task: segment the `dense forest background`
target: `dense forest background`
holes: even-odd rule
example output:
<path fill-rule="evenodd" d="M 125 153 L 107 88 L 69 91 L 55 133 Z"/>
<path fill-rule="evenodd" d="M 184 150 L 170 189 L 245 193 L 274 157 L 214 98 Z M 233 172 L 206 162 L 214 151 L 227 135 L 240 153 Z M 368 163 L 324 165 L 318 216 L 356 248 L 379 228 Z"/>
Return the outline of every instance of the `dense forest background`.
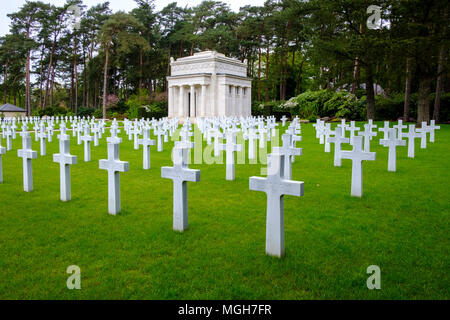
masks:
<path fill-rule="evenodd" d="M 431 119 L 449 121 L 450 89 L 448 62 L 449 40 L 449 9 L 447 0 L 377 1 L 349 0 L 268 0 L 262 7 L 247 5 L 235 13 L 224 2 L 206 1 L 195 7 L 179 7 L 174 1 L 157 13 L 152 0 L 136 0 L 137 7 L 129 12 L 112 13 L 107 2 L 87 9 L 80 0 L 69 0 L 62 8 L 39 1 L 29 1 L 17 12 L 9 15 L 12 21 L 10 33 L 0 39 L 1 101 L 24 107 L 29 115 L 58 114 L 93 114 L 104 117 L 121 114 L 131 117 L 137 116 L 136 110 L 143 105 L 163 113 L 167 97 L 167 76 L 170 72 L 170 57 L 179 58 L 204 50 L 214 50 L 249 63 L 248 76 L 253 78 L 253 91 L 254 111 L 280 109 L 306 117 L 343 115 L 349 118 L 402 118 L 419 122 Z M 380 6 L 381 21 L 372 28 L 368 28 L 367 22 L 372 13 L 366 10 L 372 5 Z M 75 5 L 80 8 L 80 21 L 74 21 Z"/>

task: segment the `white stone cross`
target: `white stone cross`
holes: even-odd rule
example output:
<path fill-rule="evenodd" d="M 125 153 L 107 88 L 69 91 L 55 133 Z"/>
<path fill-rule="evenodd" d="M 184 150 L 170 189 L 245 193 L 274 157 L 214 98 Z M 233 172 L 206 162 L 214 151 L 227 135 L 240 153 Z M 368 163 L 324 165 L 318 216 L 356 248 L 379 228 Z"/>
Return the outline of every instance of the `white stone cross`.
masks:
<path fill-rule="evenodd" d="M 40 127 L 38 122 L 37 121 L 34 123 L 34 127 L 33 127 L 35 135 L 35 141 L 38 142 L 39 140 L 39 131 Z"/>
<path fill-rule="evenodd" d="M 364 137 L 364 152 L 370 152 L 370 141 L 372 138 L 372 137 L 377 135 L 377 133 L 372 131 L 372 129 L 374 126 L 370 124 L 365 124 L 364 127 L 365 130 L 362 132 L 358 132 L 358 135 Z"/>
<path fill-rule="evenodd" d="M 322 121 L 319 119 L 317 119 L 315 124 L 313 124 L 314 129 L 315 127 L 316 133 L 316 138 L 319 138 L 321 132 L 320 132 L 321 130 L 320 129 L 323 125 Z"/>
<path fill-rule="evenodd" d="M 439 130 L 440 128 L 440 126 L 436 126 L 435 124 L 435 120 L 431 120 L 430 123 L 431 124 L 427 127 L 430 133 L 430 142 L 435 142 L 435 130 Z"/>
<path fill-rule="evenodd" d="M 332 134 L 334 133 L 331 129 L 331 124 L 329 123 L 327 123 L 324 129 L 325 147 L 325 152 L 328 153 L 330 152 L 330 143 L 329 139 Z"/>
<path fill-rule="evenodd" d="M 7 151 L 13 150 L 12 149 L 12 136 L 13 134 L 10 126 L 9 125 L 6 127 L 6 131 L 3 133 L 6 138 L 6 147 Z"/>
<path fill-rule="evenodd" d="M 139 145 L 143 145 L 143 169 L 147 170 L 150 169 L 151 165 L 150 154 L 150 146 L 154 146 L 156 142 L 155 141 L 150 139 L 150 128 L 149 126 L 145 126 L 143 130 L 143 138 L 138 141 Z"/>
<path fill-rule="evenodd" d="M 376 129 L 377 127 L 378 126 L 373 124 L 373 120 L 371 119 L 369 119 L 367 124 L 369 125 L 370 131 L 372 131 L 372 129 Z M 372 137 L 371 135 L 370 140 L 372 140 L 373 135 Z M 375 135 L 376 137 L 376 134 Z"/>
<path fill-rule="evenodd" d="M 226 143 L 219 146 L 222 151 L 223 149 L 226 153 L 226 180 L 231 181 L 235 180 L 235 153 L 238 152 L 242 152 L 244 146 L 236 144 L 236 133 L 232 132 L 228 132 L 226 135 Z"/>
<path fill-rule="evenodd" d="M 81 139 L 84 143 L 84 161 L 87 162 L 91 161 L 91 149 L 90 145 L 91 141 L 93 141 L 94 137 L 90 136 L 90 132 L 89 125 L 85 125 L 84 128 L 84 134 Z"/>
<path fill-rule="evenodd" d="M 196 182 L 200 181 L 200 170 L 188 169 L 188 154 L 189 148 L 185 147 L 183 142 L 176 142 L 174 147 L 172 156 L 173 158 L 173 167 L 161 167 L 161 174 L 162 178 L 173 179 L 173 230 L 182 232 L 188 228 L 188 219 L 187 186 L 187 181 Z"/>
<path fill-rule="evenodd" d="M 158 152 L 162 152 L 163 150 L 163 141 L 162 139 L 164 134 L 164 130 L 160 127 L 158 126 L 154 133 L 157 137 L 157 150 Z"/>
<path fill-rule="evenodd" d="M 333 137 L 328 138 L 328 139 L 330 143 L 334 143 L 334 166 L 339 167 L 341 166 L 341 144 L 350 142 L 350 139 L 342 136 L 342 131 L 340 130 L 335 130 L 335 136 Z"/>
<path fill-rule="evenodd" d="M 46 154 L 46 141 L 44 140 L 48 139 L 48 136 L 46 132 L 45 126 L 46 125 L 42 122 L 40 126 L 40 131 L 39 135 L 40 141 L 40 154 L 41 156 L 45 156 Z"/>
<path fill-rule="evenodd" d="M 48 142 L 52 142 L 53 132 L 53 124 L 51 121 L 49 124 L 48 122 L 47 132 L 48 138 Z"/>
<path fill-rule="evenodd" d="M 351 121 L 350 123 L 350 127 L 346 129 L 348 130 L 346 131 L 350 131 L 350 143 L 353 144 L 353 139 L 356 135 L 355 133 L 360 130 L 360 128 L 355 126 L 355 121 Z"/>
<path fill-rule="evenodd" d="M 259 148 L 262 149 L 265 147 L 265 137 L 266 129 L 264 125 L 260 125 L 258 129 L 257 130 L 259 134 L 258 136 L 259 138 Z"/>
<path fill-rule="evenodd" d="M 341 137 L 344 137 L 345 138 L 346 133 L 346 129 L 349 128 L 349 125 L 346 124 L 346 120 L 345 119 L 341 119 L 341 124 L 338 124 L 337 127 L 341 129 Z"/>
<path fill-rule="evenodd" d="M 393 172 L 397 171 L 396 170 L 396 150 L 397 146 L 406 146 L 406 141 L 399 139 L 397 139 L 397 130 L 395 129 L 390 129 L 388 135 L 389 133 L 389 139 L 384 139 L 380 140 L 380 144 L 386 147 L 389 147 L 388 169 L 388 171 Z"/>
<path fill-rule="evenodd" d="M 272 152 L 284 155 L 284 178 L 288 180 L 292 180 L 292 162 L 291 158 L 302 155 L 302 148 L 297 148 L 292 144 L 293 140 L 293 135 L 289 134 L 282 134 L 282 143 L 283 141 L 282 147 L 276 147 L 272 148 Z"/>
<path fill-rule="evenodd" d="M 60 127 L 60 133 L 61 135 L 65 135 L 67 131 L 66 125 L 65 122 L 61 122 Z"/>
<path fill-rule="evenodd" d="M 287 119 L 285 115 L 283 115 L 281 119 L 282 123 L 283 128 L 286 124 Z"/>
<path fill-rule="evenodd" d="M 285 179 L 284 167 L 285 159 L 283 154 L 273 153 L 268 156 L 268 171 L 267 178 L 257 177 L 250 177 L 250 190 L 266 192 L 267 196 L 267 209 L 266 232 L 266 254 L 273 256 L 281 257 L 285 255 L 284 235 L 284 195 L 303 196 L 304 192 L 304 183 Z"/>
<path fill-rule="evenodd" d="M 403 129 L 409 128 L 408 127 L 407 125 L 403 125 L 403 120 L 399 119 L 401 120 L 398 120 L 398 124 L 393 126 L 393 128 L 397 130 L 398 132 L 397 131 L 397 135 L 401 140 L 401 138 L 403 135 Z M 387 140 L 386 136 L 384 139 Z"/>
<path fill-rule="evenodd" d="M 137 150 L 139 149 L 139 139 L 140 131 L 139 126 L 137 121 L 135 121 L 133 131 L 132 130 L 134 141 L 134 149 Z"/>
<path fill-rule="evenodd" d="M 111 126 L 110 131 L 111 137 L 117 137 L 117 134 L 120 133 L 120 129 L 119 131 L 117 123 L 112 122 L 114 123 Z"/>
<path fill-rule="evenodd" d="M 13 120 L 11 127 L 10 127 L 12 131 L 12 137 L 15 141 L 16 137 L 16 130 L 17 126 L 16 125 L 16 121 L 15 123 L 16 119 L 14 117 Z"/>
<path fill-rule="evenodd" d="M 220 130 L 221 129 L 215 129 L 209 133 L 212 138 L 214 138 L 214 157 L 218 157 L 220 154 L 220 140 L 223 136 L 223 135 Z"/>
<path fill-rule="evenodd" d="M 254 159 L 256 158 L 255 149 L 255 142 L 258 138 L 258 134 L 256 132 L 254 128 L 250 128 L 247 134 L 244 134 L 244 139 L 248 140 L 249 142 L 249 151 L 248 158 L 250 159 Z"/>
<path fill-rule="evenodd" d="M 33 191 L 33 186 L 32 163 L 32 159 L 37 159 L 37 152 L 31 149 L 31 137 L 28 132 L 22 135 L 22 149 L 18 151 L 18 157 L 23 158 L 23 183 L 24 191 L 29 192 Z"/>
<path fill-rule="evenodd" d="M 96 125 L 94 125 L 91 130 L 94 135 L 93 139 L 94 143 L 94 146 L 98 146 L 99 144 L 99 138 L 101 131 L 100 127 Z"/>
<path fill-rule="evenodd" d="M 6 153 L 6 149 L 5 148 L 1 146 L 1 138 L 0 141 L 0 183 L 3 183 L 3 177 L 2 160 L 2 155 Z"/>
<path fill-rule="evenodd" d="M 73 165 L 77 163 L 77 157 L 70 154 L 70 136 L 66 134 L 62 133 L 58 135 L 59 143 L 59 154 L 53 154 L 53 162 L 60 164 L 60 197 L 61 201 L 71 201 L 71 186 L 70 165 Z"/>
<path fill-rule="evenodd" d="M 409 125 L 409 129 L 408 133 L 404 133 L 403 132 L 402 137 L 406 137 L 408 140 L 408 157 L 410 158 L 414 158 L 415 156 L 415 140 L 416 138 L 420 138 L 421 136 L 416 130 L 415 125 Z"/>
<path fill-rule="evenodd" d="M 376 152 L 366 152 L 362 150 L 363 138 L 360 136 L 355 136 L 353 142 L 353 151 L 341 151 L 341 159 L 348 159 L 352 160 L 352 173 L 351 196 L 362 197 L 363 189 L 363 178 L 362 161 L 365 160 L 376 161 Z"/>
<path fill-rule="evenodd" d="M 114 215 L 118 214 L 121 208 L 120 193 L 120 178 L 119 173 L 129 171 L 129 163 L 125 161 L 119 161 L 119 145 L 123 139 L 115 137 L 107 138 L 108 148 L 108 160 L 99 160 L 99 168 L 108 171 L 108 210 L 109 214 Z"/>
<path fill-rule="evenodd" d="M 382 128 L 380 128 L 377 130 L 384 133 L 384 135 L 383 139 L 386 140 L 388 139 L 388 133 L 391 128 L 390 129 L 390 125 L 389 121 L 384 121 L 384 127 Z M 399 137 L 401 137 L 400 135 Z M 395 126 L 394 127 L 395 129 Z"/>
<path fill-rule="evenodd" d="M 428 129 L 427 124 L 426 122 L 422 122 L 422 127 L 415 130 L 419 133 L 420 133 L 421 141 L 421 148 L 424 149 L 426 148 L 427 144 L 427 135 Z"/>
<path fill-rule="evenodd" d="M 181 141 L 186 142 L 190 142 L 190 137 L 193 136 L 193 133 L 187 130 L 189 129 L 185 128 L 187 129 L 183 128 L 182 130 L 181 128 L 180 135 Z"/>
<path fill-rule="evenodd" d="M 77 144 L 80 145 L 82 144 L 82 139 L 83 123 L 81 122 L 79 122 L 76 128 L 77 136 Z"/>

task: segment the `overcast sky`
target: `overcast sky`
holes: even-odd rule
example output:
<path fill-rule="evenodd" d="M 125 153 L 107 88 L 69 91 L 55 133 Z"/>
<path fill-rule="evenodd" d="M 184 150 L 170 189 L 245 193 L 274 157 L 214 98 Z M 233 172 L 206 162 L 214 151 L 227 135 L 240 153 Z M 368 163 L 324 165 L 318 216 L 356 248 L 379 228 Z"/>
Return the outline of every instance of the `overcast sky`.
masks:
<path fill-rule="evenodd" d="M 23 0 L 2 0 L 0 8 L 0 36 L 6 35 L 9 31 L 10 21 L 6 14 L 17 12 L 23 5 L 27 1 Z M 202 2 L 202 0 L 155 0 L 155 8 L 158 12 L 168 4 L 176 1 L 178 5 L 184 7 L 187 5 L 190 7 L 196 6 Z M 121 10 L 128 12 L 137 6 L 134 0 L 109 0 L 111 9 L 115 12 Z M 238 11 L 240 7 L 244 6 L 248 4 L 255 5 L 263 5 L 266 0 L 222 0 L 222 2 L 228 3 L 233 11 Z M 105 2 L 100 0 L 83 0 L 83 4 L 89 8 L 94 5 Z M 65 0 L 40 0 L 43 2 L 61 6 L 67 1 Z"/>

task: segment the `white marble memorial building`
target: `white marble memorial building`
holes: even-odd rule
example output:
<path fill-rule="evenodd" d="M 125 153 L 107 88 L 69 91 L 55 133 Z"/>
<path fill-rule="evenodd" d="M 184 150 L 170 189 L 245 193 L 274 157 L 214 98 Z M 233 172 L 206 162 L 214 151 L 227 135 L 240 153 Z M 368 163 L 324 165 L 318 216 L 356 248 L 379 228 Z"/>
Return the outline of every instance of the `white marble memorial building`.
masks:
<path fill-rule="evenodd" d="M 222 54 L 212 51 L 203 51 L 205 52 L 196 53 L 192 56 L 180 58 L 176 60 L 171 59 L 171 76 L 167 77 L 169 90 L 168 92 L 169 110 L 169 118 L 177 117 L 181 119 L 200 117 L 241 116 L 251 116 L 251 89 L 252 79 L 247 77 L 247 62 L 242 63 L 238 60 L 226 57 Z"/>

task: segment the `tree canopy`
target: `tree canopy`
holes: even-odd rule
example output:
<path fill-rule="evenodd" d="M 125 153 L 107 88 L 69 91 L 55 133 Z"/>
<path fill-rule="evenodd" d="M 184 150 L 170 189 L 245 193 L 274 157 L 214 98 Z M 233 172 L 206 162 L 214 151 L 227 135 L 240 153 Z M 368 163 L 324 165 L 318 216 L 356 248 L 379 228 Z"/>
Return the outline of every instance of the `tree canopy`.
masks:
<path fill-rule="evenodd" d="M 153 0 L 135 0 L 137 7 L 127 12 L 112 13 L 107 2 L 88 8 L 79 0 L 67 0 L 66 4 L 60 7 L 39 1 L 27 1 L 18 12 L 9 15 L 11 22 L 10 33 L 0 39 L 0 69 L 2 80 L 0 94 L 3 101 L 25 107 L 30 115 L 32 111 L 56 106 L 66 108 L 76 113 L 82 107 L 101 109 L 105 115 L 108 95 L 114 95 L 125 102 L 132 95 L 143 93 L 150 95 L 167 93 L 166 77 L 170 74 L 170 58 L 184 57 L 203 50 L 214 50 L 249 63 L 248 76 L 253 78 L 253 100 L 259 102 L 288 99 L 308 90 L 328 89 L 338 91 L 346 90 L 358 96 L 363 95 L 367 98 L 367 118 L 375 119 L 376 114 L 375 95 L 382 93 L 386 95 L 405 94 L 404 119 L 409 119 L 409 103 L 412 93 L 418 93 L 417 122 L 429 120 L 431 110 L 434 118 L 439 119 L 439 97 L 442 91 L 449 92 L 448 71 L 449 27 L 448 2 L 443 0 L 376 1 L 356 0 L 267 0 L 263 6 L 245 5 L 236 13 L 224 2 L 207 0 L 194 7 L 181 7 L 175 2 L 156 12 Z M 367 10 L 372 4 L 378 6 L 381 19 L 375 29 L 366 23 L 372 14 Z M 74 4 L 80 9 L 80 25 L 73 24 Z M 430 96 L 434 91 L 437 95 L 433 109 L 430 105 Z"/>

